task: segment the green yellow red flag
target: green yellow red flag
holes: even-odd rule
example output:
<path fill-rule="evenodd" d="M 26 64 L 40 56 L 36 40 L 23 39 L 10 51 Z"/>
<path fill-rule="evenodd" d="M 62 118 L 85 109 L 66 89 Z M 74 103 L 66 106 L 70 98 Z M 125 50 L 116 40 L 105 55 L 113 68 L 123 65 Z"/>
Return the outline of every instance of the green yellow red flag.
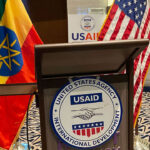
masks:
<path fill-rule="evenodd" d="M 42 42 L 35 30 L 33 25 L 27 13 L 21 0 L 0 0 L 0 84 L 28 83 L 32 83 L 35 82 L 34 57 L 34 44 L 42 44 Z M 26 113 L 29 97 L 29 95 L 24 95 L 20 96 L 0 96 L 0 149 L 12 149 L 13 144 L 16 139 L 20 129 Z"/>

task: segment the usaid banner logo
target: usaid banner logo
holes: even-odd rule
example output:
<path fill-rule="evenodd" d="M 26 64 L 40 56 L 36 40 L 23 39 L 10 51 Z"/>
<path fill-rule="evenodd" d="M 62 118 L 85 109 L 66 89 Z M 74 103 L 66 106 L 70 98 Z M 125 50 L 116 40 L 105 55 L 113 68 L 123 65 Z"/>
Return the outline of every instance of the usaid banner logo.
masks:
<path fill-rule="evenodd" d="M 71 104 L 72 105 L 81 104 L 94 103 L 98 102 L 102 102 L 102 93 L 96 93 L 94 94 L 89 94 L 75 95 L 70 96 Z"/>
<path fill-rule="evenodd" d="M 99 146 L 110 139 L 119 127 L 121 121 L 122 115 L 122 107 L 121 102 L 119 96 L 114 88 L 107 83 L 101 80 L 97 79 L 93 77 L 84 77 L 86 78 L 81 78 L 74 80 L 66 85 L 58 91 L 52 103 L 50 111 L 50 121 L 53 129 L 59 139 L 70 146 L 77 148 L 81 148 L 85 149 Z"/>

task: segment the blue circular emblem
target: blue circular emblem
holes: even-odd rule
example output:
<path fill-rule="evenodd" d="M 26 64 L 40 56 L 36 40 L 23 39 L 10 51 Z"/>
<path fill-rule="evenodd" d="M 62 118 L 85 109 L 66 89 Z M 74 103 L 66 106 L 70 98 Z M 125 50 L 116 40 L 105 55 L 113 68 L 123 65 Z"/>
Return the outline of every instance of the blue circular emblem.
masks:
<path fill-rule="evenodd" d="M 23 64 L 23 60 L 21 50 L 18 39 L 14 31 L 11 30 L 5 27 L 2 27 L 1 25 L 0 30 L 0 76 L 9 76 L 17 74 L 21 69 Z"/>
<path fill-rule="evenodd" d="M 53 129 L 56 134 L 60 140 L 72 147 L 85 149 L 89 148 L 93 148 L 99 146 L 107 141 L 111 139 L 111 138 L 118 128 L 120 124 L 122 117 L 122 106 L 120 98 L 115 89 L 107 83 L 103 81 L 93 77 L 87 77 L 83 78 L 79 78 L 67 84 L 58 91 L 52 103 L 50 111 L 50 121 Z"/>
<path fill-rule="evenodd" d="M 90 31 L 94 29 L 95 25 L 95 21 L 93 17 L 89 16 L 85 16 L 81 19 L 80 23 L 81 29 L 83 29 L 85 31 Z"/>

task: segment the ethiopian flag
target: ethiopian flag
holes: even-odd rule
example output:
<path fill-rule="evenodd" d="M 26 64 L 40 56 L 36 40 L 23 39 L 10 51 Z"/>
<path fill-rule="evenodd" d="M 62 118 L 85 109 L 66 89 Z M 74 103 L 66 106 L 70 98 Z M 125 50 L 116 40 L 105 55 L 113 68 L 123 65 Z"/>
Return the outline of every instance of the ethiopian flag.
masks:
<path fill-rule="evenodd" d="M 21 0 L 0 0 L 0 84 L 28 83 L 28 82 L 32 83 L 35 82 L 34 58 L 34 44 L 41 44 L 42 42 L 37 34 L 23 5 Z M 26 113 L 29 97 L 27 94 L 22 96 L 0 96 L 0 149 L 12 149 L 13 144 L 17 138 L 20 129 L 24 119 Z"/>

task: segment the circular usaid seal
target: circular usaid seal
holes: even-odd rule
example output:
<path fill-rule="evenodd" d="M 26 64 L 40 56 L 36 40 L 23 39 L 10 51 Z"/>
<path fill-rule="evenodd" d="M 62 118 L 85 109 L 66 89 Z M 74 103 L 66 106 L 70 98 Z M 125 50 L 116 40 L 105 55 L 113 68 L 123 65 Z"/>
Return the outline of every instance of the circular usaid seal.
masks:
<path fill-rule="evenodd" d="M 86 77 L 77 79 L 72 82 L 67 84 L 62 88 L 58 91 L 52 103 L 50 111 L 50 121 L 53 129 L 56 134 L 60 140 L 69 145 L 76 148 L 92 148 L 100 145 L 109 140 L 116 131 L 120 124 L 122 116 L 122 108 L 121 101 L 117 93 L 114 88 L 107 83 L 101 80 L 97 79 L 93 77 Z"/>
<path fill-rule="evenodd" d="M 91 31 L 95 26 L 95 21 L 93 17 L 89 16 L 85 16 L 81 19 L 80 24 L 81 28 L 85 31 Z"/>

